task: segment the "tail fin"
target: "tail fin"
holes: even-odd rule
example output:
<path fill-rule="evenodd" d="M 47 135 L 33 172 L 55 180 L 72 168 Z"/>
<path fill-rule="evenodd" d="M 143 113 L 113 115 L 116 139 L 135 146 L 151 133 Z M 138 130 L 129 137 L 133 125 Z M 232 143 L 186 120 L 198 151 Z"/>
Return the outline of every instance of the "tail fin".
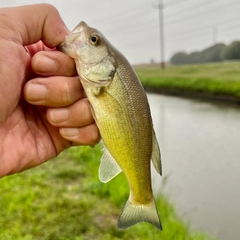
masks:
<path fill-rule="evenodd" d="M 148 222 L 152 224 L 158 228 L 160 230 L 162 230 L 162 225 L 161 225 L 156 206 L 154 199 L 153 198 L 152 202 L 146 205 L 141 204 L 137 205 L 130 203 L 129 198 L 123 210 L 122 214 L 119 218 L 118 225 L 119 229 L 124 229 L 134 225 L 139 222 Z"/>

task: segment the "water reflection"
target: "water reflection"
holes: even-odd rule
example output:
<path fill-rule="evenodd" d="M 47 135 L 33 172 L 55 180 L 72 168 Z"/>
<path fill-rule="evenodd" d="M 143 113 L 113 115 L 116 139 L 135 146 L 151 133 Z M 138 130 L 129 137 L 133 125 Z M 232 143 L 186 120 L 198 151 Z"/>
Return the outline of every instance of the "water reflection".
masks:
<path fill-rule="evenodd" d="M 194 228 L 208 232 L 213 236 L 218 236 L 220 239 L 235 240 L 239 238 L 240 230 L 240 211 L 239 207 L 240 199 L 240 107 L 232 105 L 226 105 L 218 103 L 211 103 L 153 94 L 148 94 L 156 134 L 159 141 L 163 160 L 163 172 L 164 176 L 168 176 L 167 184 L 165 190 L 177 207 L 179 213 L 186 221 L 190 221 L 190 225 Z M 154 191 L 156 192 L 160 185 L 159 176 L 153 171 L 154 175 L 153 177 Z"/>

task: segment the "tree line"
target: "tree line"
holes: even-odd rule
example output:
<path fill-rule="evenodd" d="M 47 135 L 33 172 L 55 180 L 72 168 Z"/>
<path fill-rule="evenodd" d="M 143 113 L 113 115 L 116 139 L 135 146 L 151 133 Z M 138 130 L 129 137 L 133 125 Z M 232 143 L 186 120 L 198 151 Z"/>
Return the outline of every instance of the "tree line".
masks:
<path fill-rule="evenodd" d="M 230 44 L 231 45 L 226 45 L 222 43 L 219 43 L 212 46 L 203 50 L 204 51 L 198 51 L 192 52 L 188 54 L 188 53 L 182 51 L 177 53 L 172 56 L 170 60 L 172 64 L 178 65 L 181 64 L 194 64 L 212 62 L 219 62 L 227 60 L 239 60 L 240 58 L 240 41 L 235 41 Z"/>

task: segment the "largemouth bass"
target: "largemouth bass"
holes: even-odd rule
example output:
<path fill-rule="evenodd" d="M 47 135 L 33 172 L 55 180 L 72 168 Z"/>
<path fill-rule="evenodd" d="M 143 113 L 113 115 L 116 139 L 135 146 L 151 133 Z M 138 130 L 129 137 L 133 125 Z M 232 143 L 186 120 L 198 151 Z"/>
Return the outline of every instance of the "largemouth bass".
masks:
<path fill-rule="evenodd" d="M 103 153 L 100 164 L 99 171 L 99 177 L 102 182 L 108 182 L 123 170 L 130 188 L 130 195 L 121 215 L 118 222 L 118 228 L 124 229 L 143 221 L 151 223 L 161 230 L 162 229 L 155 202 L 152 191 L 150 163 L 152 159 L 156 172 L 162 173 L 159 148 L 154 131 L 148 101 L 144 90 L 135 72 L 125 57 L 115 48 L 109 43 L 102 33 L 95 29 L 90 27 L 84 22 L 80 22 L 68 36 L 66 36 L 65 41 L 59 46 L 60 50 L 74 59 L 80 80 L 91 105 L 93 115 L 100 132 L 104 145 Z"/>

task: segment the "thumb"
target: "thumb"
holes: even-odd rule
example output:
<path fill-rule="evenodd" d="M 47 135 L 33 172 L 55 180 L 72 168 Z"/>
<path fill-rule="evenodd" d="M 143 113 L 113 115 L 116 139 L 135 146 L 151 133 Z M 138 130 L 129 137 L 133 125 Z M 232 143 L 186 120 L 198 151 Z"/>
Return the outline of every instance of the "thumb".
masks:
<path fill-rule="evenodd" d="M 51 48 L 56 46 L 61 43 L 69 32 L 59 14 L 56 8 L 49 4 L 38 4 L 34 5 L 30 5 L 18 7 L 0 9 L 0 19 L 1 25 L 5 24 L 5 28 L 7 31 L 3 33 L 5 38 L 11 39 L 16 42 L 24 46 L 32 44 L 42 40 L 45 45 Z"/>
<path fill-rule="evenodd" d="M 6 120 L 8 117 L 14 110 L 19 103 L 21 96 L 23 84 L 26 79 L 27 71 L 30 66 L 30 56 L 28 55 L 23 47 L 38 42 L 42 40 L 46 46 L 52 48 L 63 42 L 65 37 L 69 32 L 55 7 L 48 4 L 39 4 L 35 5 L 31 5 L 19 7 L 5 8 L 0 8 L 0 64 L 0 123 Z"/>

